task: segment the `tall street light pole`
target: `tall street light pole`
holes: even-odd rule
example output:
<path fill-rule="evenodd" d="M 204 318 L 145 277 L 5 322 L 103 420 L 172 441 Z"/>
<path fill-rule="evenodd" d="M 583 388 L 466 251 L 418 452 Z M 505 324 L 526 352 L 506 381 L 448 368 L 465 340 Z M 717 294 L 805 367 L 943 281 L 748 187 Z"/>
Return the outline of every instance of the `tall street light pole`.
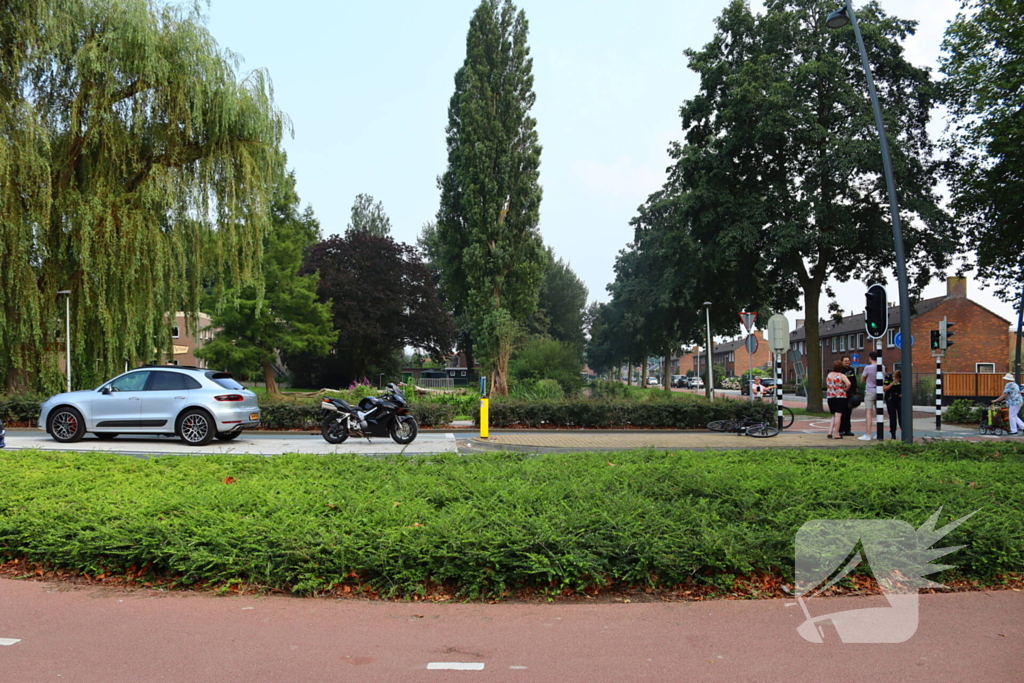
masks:
<path fill-rule="evenodd" d="M 711 304 L 710 300 L 703 303 L 706 310 L 707 332 L 707 359 L 708 389 L 708 395 L 710 400 L 714 401 L 713 367 L 712 346 L 710 328 L 710 315 L 709 313 Z"/>
<path fill-rule="evenodd" d="M 66 354 L 66 365 L 67 387 L 68 392 L 72 392 L 72 381 L 70 331 L 70 300 L 71 290 L 62 290 L 57 292 L 58 295 L 64 295 L 66 298 L 66 334 L 65 338 Z"/>
<path fill-rule="evenodd" d="M 888 191 L 895 249 L 900 307 L 900 329 L 903 340 L 901 351 L 901 369 L 903 377 L 912 382 L 912 363 L 910 306 L 904 248 L 891 160 L 881 111 L 865 46 L 851 0 L 846 5 L 830 14 L 826 20 L 826 26 L 832 30 L 852 23 L 862 60 L 880 142 L 884 174 Z M 904 391 L 902 397 L 902 415 L 910 417 L 905 422 L 901 419 L 902 440 L 908 444 L 913 442 L 913 391 Z"/>

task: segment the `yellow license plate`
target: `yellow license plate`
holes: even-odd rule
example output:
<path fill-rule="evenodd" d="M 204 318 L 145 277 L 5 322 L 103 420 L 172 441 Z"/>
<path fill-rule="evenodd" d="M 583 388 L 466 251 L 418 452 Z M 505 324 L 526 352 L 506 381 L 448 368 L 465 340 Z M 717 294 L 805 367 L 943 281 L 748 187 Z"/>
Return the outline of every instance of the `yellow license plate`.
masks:
<path fill-rule="evenodd" d="M 250 416 L 250 420 L 258 420 L 259 418 L 259 413 L 251 413 Z"/>

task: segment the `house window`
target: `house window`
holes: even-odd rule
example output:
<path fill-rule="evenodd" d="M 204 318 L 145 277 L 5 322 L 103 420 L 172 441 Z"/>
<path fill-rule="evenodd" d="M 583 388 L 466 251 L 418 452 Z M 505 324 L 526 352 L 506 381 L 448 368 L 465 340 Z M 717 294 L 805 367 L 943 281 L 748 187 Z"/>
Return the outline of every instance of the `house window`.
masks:
<path fill-rule="evenodd" d="M 839 351 L 844 352 L 846 351 L 846 337 L 844 336 L 840 336 L 839 339 Z"/>
<path fill-rule="evenodd" d="M 858 336 L 858 348 L 860 349 L 864 349 L 864 337 L 865 337 L 864 333 L 859 333 Z"/>
<path fill-rule="evenodd" d="M 895 347 L 895 335 L 897 332 L 897 330 L 890 328 L 887 333 L 887 347 L 891 348 Z"/>
<path fill-rule="evenodd" d="M 465 377 L 467 373 L 466 372 L 464 369 L 462 372 L 461 370 L 461 376 Z"/>
<path fill-rule="evenodd" d="M 171 327 L 171 334 L 172 338 L 179 338 L 180 336 L 179 331 L 179 327 L 176 325 Z"/>
<path fill-rule="evenodd" d="M 855 348 L 856 335 L 852 334 L 848 336 L 848 340 L 849 350 L 853 351 L 856 347 Z"/>
<path fill-rule="evenodd" d="M 976 373 L 995 373 L 995 363 L 976 363 Z"/>
<path fill-rule="evenodd" d="M 893 372 L 900 371 L 901 369 L 901 363 L 899 362 L 894 362 L 893 365 Z"/>
<path fill-rule="evenodd" d="M 833 353 L 837 352 L 838 348 L 838 340 L 836 337 L 832 337 L 831 340 L 831 349 Z"/>

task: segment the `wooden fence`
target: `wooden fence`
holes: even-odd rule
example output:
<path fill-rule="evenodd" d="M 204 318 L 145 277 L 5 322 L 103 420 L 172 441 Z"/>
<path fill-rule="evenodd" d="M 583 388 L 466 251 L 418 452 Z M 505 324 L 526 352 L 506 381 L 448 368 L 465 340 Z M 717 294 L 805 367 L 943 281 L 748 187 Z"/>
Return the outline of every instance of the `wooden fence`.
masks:
<path fill-rule="evenodd" d="M 957 398 L 978 397 L 996 398 L 1001 394 L 1006 383 L 1001 373 L 947 373 L 943 372 L 943 397 Z"/>

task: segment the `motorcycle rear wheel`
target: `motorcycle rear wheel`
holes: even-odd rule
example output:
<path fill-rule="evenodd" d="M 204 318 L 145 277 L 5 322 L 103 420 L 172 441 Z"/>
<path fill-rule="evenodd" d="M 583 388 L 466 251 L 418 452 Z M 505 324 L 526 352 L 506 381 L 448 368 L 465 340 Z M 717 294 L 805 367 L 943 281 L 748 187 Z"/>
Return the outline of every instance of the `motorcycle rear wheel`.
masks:
<path fill-rule="evenodd" d="M 389 429 L 390 435 L 395 442 L 402 445 L 406 445 L 414 441 L 418 433 L 418 425 L 415 418 L 410 417 L 400 420 L 396 419 L 391 424 Z"/>
<path fill-rule="evenodd" d="M 342 418 L 334 416 L 326 416 L 321 424 L 321 433 L 326 442 L 333 444 L 339 444 L 344 442 L 349 436 L 347 429 Z"/>

